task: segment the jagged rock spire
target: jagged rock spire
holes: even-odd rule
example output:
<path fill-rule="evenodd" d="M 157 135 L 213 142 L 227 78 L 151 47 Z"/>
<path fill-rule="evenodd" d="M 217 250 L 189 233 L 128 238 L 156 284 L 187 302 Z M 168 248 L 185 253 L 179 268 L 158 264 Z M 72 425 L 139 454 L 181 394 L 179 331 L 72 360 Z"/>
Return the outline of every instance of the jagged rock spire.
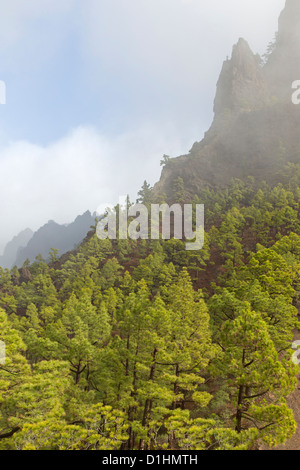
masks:
<path fill-rule="evenodd" d="M 229 184 L 232 178 L 242 179 L 252 176 L 258 181 L 277 182 L 278 175 L 286 163 L 300 163 L 300 105 L 296 106 L 292 102 L 292 82 L 300 79 L 300 0 L 287 0 L 285 7 L 279 18 L 278 34 L 267 62 L 264 66 L 253 53 L 245 40 L 241 38 L 233 48 L 232 57 L 224 62 L 217 86 L 217 91 L 214 105 L 215 117 L 212 125 L 201 141 L 194 144 L 189 154 L 172 160 L 172 165 L 166 165 L 163 171 L 161 180 L 155 187 L 155 194 L 165 193 L 168 197 L 172 197 L 173 183 L 176 177 L 181 176 L 190 195 L 198 194 L 207 186 L 223 187 Z"/>
<path fill-rule="evenodd" d="M 217 86 L 217 91 L 214 105 L 214 109 L 216 117 L 221 114 L 230 110 L 230 112 L 255 109 L 262 106 L 266 99 L 266 88 L 264 79 L 258 59 L 253 53 L 248 44 L 242 37 L 233 48 L 231 59 L 224 62 L 223 66 Z"/>

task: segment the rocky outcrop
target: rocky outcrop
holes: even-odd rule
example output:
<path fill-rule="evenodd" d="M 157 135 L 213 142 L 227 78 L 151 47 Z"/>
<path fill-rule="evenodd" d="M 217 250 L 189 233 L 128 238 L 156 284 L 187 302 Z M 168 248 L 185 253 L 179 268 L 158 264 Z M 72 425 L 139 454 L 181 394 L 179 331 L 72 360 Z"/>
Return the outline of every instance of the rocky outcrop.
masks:
<path fill-rule="evenodd" d="M 217 90 L 214 105 L 215 118 L 222 117 L 223 113 L 229 110 L 235 113 L 243 111 L 250 111 L 254 109 L 259 109 L 268 102 L 268 88 L 259 63 L 260 57 L 254 55 L 245 39 L 240 38 L 237 44 L 234 46 L 231 59 L 224 62 L 217 86 Z"/>
<path fill-rule="evenodd" d="M 183 178 L 186 191 L 191 197 L 195 194 L 200 195 L 203 186 L 227 186 L 233 177 L 243 179 L 252 175 L 258 180 L 265 180 L 271 183 L 277 183 L 277 174 L 287 162 L 300 163 L 300 107 L 292 104 L 292 82 L 300 78 L 300 0 L 287 0 L 285 9 L 280 16 L 276 43 L 268 58 L 267 64 L 263 64 L 259 57 L 252 52 L 248 44 L 244 39 L 240 39 L 233 49 L 231 58 L 225 61 L 218 81 L 214 106 L 214 121 L 201 142 L 196 142 L 188 154 L 169 161 L 162 171 L 161 179 L 154 187 L 154 199 L 160 194 L 164 193 L 172 200 L 174 182 L 179 176 Z"/>

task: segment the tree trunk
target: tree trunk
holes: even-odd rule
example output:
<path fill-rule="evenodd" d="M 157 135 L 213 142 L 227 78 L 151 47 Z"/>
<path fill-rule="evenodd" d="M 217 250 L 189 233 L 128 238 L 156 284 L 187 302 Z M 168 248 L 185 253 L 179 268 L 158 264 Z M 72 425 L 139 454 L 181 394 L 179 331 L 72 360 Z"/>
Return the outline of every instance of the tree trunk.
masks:
<path fill-rule="evenodd" d="M 152 399 L 147 398 L 145 402 L 143 417 L 142 424 L 143 427 L 146 428 L 151 417 L 151 414 L 153 402 Z M 153 362 L 150 368 L 149 380 L 152 381 L 154 380 L 155 371 L 156 367 L 156 362 L 155 362 L 157 351 L 156 347 L 152 355 L 153 358 Z M 141 440 L 140 441 L 139 450 L 145 450 L 145 440 L 143 439 Z"/>
<path fill-rule="evenodd" d="M 236 416 L 236 430 L 239 434 L 242 430 L 242 407 L 244 395 L 244 386 L 240 386 L 239 389 L 238 402 Z"/>

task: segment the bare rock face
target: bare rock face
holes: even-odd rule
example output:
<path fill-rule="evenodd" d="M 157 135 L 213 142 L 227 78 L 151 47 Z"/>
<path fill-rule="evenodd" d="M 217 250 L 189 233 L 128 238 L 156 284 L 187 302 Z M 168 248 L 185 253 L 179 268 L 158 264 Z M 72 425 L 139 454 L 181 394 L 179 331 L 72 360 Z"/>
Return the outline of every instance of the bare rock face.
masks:
<path fill-rule="evenodd" d="M 217 90 L 214 105 L 214 111 L 216 116 L 221 115 L 229 110 L 232 112 L 249 111 L 253 109 L 258 109 L 267 103 L 267 85 L 260 66 L 258 58 L 252 52 L 248 44 L 244 39 L 240 38 L 237 44 L 234 46 L 231 59 L 224 62 L 223 66 L 217 86 Z"/>
<path fill-rule="evenodd" d="M 278 173 L 288 162 L 300 163 L 300 107 L 292 103 L 292 82 L 300 79 L 300 0 L 287 0 L 285 8 L 280 16 L 277 38 L 266 64 L 262 64 L 258 57 L 254 55 L 246 41 L 241 38 L 233 48 L 232 57 L 224 62 L 218 82 L 214 106 L 214 120 L 202 141 L 194 144 L 189 154 L 171 160 L 164 168 L 160 180 L 154 187 L 154 198 L 163 192 L 172 200 L 174 181 L 180 176 L 184 180 L 186 192 L 192 197 L 196 194 L 201 195 L 201 191 L 205 186 L 222 187 L 228 185 L 233 178 L 244 179 L 251 175 L 258 181 L 264 180 L 271 184 L 278 182 Z"/>
<path fill-rule="evenodd" d="M 270 90 L 278 99 L 285 101 L 290 98 L 291 92 L 291 85 L 293 81 L 300 80 L 300 0 L 287 0 L 285 8 L 279 17 L 278 30 L 274 49 L 263 71 Z"/>

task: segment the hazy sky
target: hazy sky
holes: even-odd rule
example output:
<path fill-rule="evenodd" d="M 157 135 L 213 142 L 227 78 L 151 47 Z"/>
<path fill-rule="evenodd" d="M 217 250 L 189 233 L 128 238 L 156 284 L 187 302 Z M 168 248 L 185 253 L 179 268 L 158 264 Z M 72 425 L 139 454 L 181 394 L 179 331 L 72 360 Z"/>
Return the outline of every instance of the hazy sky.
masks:
<path fill-rule="evenodd" d="M 202 139 L 211 122 L 216 83 L 224 60 L 231 55 L 232 46 L 241 37 L 247 39 L 253 51 L 263 54 L 269 42 L 274 38 L 279 14 L 286 3 L 282 0 L 144 0 L 0 0 L 0 79 L 7 84 L 7 105 L 0 105 L 0 214 L 1 218 L 0 249 L 11 237 L 27 227 L 35 229 L 52 219 L 62 223 L 69 222 L 87 209 L 94 211 L 100 206 L 117 201 L 119 196 L 128 193 L 134 197 L 145 179 L 153 185 L 160 175 L 160 160 L 163 154 L 175 156 L 188 152 L 194 142 Z"/>

